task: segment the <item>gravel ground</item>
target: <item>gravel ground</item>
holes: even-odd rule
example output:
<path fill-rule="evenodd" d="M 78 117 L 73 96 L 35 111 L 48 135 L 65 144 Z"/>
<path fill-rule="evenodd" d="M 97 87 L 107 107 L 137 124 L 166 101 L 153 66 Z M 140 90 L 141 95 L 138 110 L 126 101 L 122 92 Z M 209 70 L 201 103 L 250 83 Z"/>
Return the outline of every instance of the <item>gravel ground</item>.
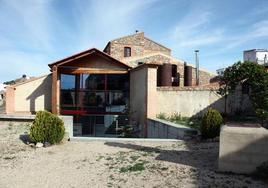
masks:
<path fill-rule="evenodd" d="M 86 187 L 188 187 L 268 187 L 263 182 L 255 180 L 248 176 L 218 173 L 217 170 L 218 143 L 200 143 L 184 142 L 180 141 L 176 142 L 145 142 L 139 141 L 131 142 L 79 141 L 65 142 L 61 144 L 45 148 L 38 148 L 36 149 L 24 144 L 25 133 L 28 129 L 28 125 L 14 125 L 0 124 L 0 188 L 13 187 L 27 188 L 36 187 L 77 187 L 81 188 Z"/>

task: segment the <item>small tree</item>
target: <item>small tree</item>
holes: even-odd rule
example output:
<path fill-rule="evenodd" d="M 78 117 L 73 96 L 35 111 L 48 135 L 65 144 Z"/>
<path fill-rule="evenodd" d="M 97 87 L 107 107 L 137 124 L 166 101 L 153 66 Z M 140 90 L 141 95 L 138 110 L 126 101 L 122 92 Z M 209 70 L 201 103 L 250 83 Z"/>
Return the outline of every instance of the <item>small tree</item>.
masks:
<path fill-rule="evenodd" d="M 30 138 L 34 143 L 40 142 L 45 143 L 43 142 L 48 142 L 52 144 L 58 143 L 63 139 L 65 131 L 65 129 L 63 121 L 57 116 L 52 114 L 52 113 L 45 111 L 39 111 L 36 115 L 36 116 L 30 129 Z"/>
<path fill-rule="evenodd" d="M 268 120 L 268 74 L 264 66 L 251 62 L 246 62 L 242 63 L 238 62 L 233 65 L 229 67 L 225 70 L 224 75 L 221 77 L 219 93 L 226 97 L 230 93 L 234 93 L 236 86 L 245 82 L 249 85 L 250 91 L 249 96 L 251 100 L 255 110 L 256 114 L 264 120 Z"/>
<path fill-rule="evenodd" d="M 209 108 L 207 112 L 205 114 L 202 119 L 201 132 L 203 138 L 214 138 L 217 136 L 219 136 L 220 130 L 220 126 L 222 125 L 223 121 L 223 119 L 221 115 L 217 110 L 210 108 Z"/>

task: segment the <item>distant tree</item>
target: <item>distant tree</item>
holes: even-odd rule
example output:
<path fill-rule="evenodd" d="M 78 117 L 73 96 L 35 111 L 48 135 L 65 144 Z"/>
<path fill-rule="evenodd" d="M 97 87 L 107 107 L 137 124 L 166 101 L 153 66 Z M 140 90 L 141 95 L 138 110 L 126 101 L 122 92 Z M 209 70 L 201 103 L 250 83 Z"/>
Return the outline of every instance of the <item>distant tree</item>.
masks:
<path fill-rule="evenodd" d="M 4 82 L 2 83 L 6 85 L 12 85 L 16 83 L 14 82 L 16 81 L 13 80 Z"/>
<path fill-rule="evenodd" d="M 266 68 L 262 65 L 256 63 L 250 62 L 246 62 L 242 63 L 238 62 L 233 65 L 229 67 L 224 71 L 224 75 L 220 79 L 220 86 L 219 93 L 226 97 L 229 93 L 233 93 L 238 85 L 247 82 L 250 89 L 249 96 L 251 100 L 255 110 L 256 114 L 264 120 L 268 121 L 268 74 Z"/>

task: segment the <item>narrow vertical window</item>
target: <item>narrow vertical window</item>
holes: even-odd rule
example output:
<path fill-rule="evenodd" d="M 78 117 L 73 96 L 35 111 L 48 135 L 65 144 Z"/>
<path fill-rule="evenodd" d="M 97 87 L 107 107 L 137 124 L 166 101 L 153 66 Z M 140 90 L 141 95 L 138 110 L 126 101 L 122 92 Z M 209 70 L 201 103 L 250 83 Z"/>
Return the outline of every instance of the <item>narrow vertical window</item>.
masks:
<path fill-rule="evenodd" d="M 124 47 L 124 57 L 130 57 L 131 55 L 131 48 L 129 47 Z"/>

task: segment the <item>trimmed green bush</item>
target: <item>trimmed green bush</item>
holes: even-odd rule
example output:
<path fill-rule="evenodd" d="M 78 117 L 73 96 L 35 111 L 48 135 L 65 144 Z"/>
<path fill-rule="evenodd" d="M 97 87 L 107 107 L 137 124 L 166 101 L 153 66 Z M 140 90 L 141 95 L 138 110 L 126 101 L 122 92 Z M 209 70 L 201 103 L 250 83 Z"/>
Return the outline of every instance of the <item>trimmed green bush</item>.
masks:
<path fill-rule="evenodd" d="M 36 116 L 30 129 L 30 138 L 34 143 L 40 142 L 45 143 L 43 142 L 48 142 L 52 144 L 59 143 L 63 138 L 64 137 L 65 129 L 63 121 L 57 116 L 52 114 L 52 113 L 45 111 L 39 111 L 36 115 Z"/>
<path fill-rule="evenodd" d="M 210 107 L 204 116 L 203 116 L 201 128 L 201 133 L 203 138 L 214 138 L 218 136 L 219 136 L 220 130 L 220 126 L 222 125 L 223 121 L 223 119 L 221 115 L 217 110 L 211 108 Z"/>

